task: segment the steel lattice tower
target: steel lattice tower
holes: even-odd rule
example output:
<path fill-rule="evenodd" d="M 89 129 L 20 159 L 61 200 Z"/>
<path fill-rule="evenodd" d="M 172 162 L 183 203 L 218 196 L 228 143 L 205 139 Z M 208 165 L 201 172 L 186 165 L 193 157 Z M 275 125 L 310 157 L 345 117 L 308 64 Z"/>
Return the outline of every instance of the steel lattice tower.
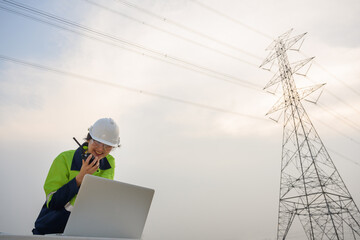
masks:
<path fill-rule="evenodd" d="M 289 63 L 287 52 L 302 40 L 305 34 L 289 38 L 291 30 L 276 39 L 267 49 L 272 51 L 260 67 L 272 63 L 277 59 L 279 71 L 266 86 L 265 89 L 281 83 L 283 93 L 282 97 L 267 114 L 282 110 L 283 117 L 283 132 L 280 187 L 278 221 L 277 240 L 285 240 L 295 217 L 298 217 L 309 240 L 332 239 L 330 240 L 360 239 L 360 212 L 345 185 L 303 106 L 301 100 L 324 84 L 297 90 L 293 76 L 301 68 L 310 62 L 312 58 L 301 61 L 294 64 Z"/>

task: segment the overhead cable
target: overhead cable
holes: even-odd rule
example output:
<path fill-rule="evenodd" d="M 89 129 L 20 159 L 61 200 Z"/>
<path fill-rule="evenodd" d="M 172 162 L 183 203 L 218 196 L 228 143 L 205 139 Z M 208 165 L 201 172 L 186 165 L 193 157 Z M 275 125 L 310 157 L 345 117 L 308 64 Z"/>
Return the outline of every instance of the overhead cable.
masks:
<path fill-rule="evenodd" d="M 30 62 L 10 57 L 4 55 L 0 55 L 0 60 L 1 60 L 18 64 L 34 68 L 51 72 L 86 81 L 104 85 L 129 91 L 137 93 L 160 98 L 175 102 L 191 105 L 196 107 L 208 109 L 220 112 L 232 114 L 247 118 L 250 118 L 255 120 L 268 121 L 268 120 L 262 117 L 251 115 L 229 110 L 200 103 L 198 103 L 169 96 L 148 91 L 127 86 L 120 84 L 107 81 L 70 72 L 51 67 Z"/>
<path fill-rule="evenodd" d="M 217 43 L 247 55 L 257 59 L 262 60 L 262 57 L 256 56 L 256 55 L 239 48 L 235 46 L 214 38 L 206 34 L 200 32 L 184 25 L 175 21 L 157 14 L 146 9 L 138 6 L 125 0 L 114 0 L 117 1 L 117 2 L 132 8 L 136 9 L 149 15 L 162 21 L 173 25 L 177 27 L 197 35 Z"/>
<path fill-rule="evenodd" d="M 209 6 L 204 3 L 197 0 L 189 0 L 191 1 L 214 13 L 240 25 L 262 36 L 271 39 L 275 39 L 269 35 L 242 22 L 237 19 L 234 18 Z M 313 63 L 333 78 L 338 81 L 351 91 L 357 95 L 360 96 L 360 92 L 343 81 L 336 76 L 319 63 L 318 62 L 314 60 Z M 306 54 L 300 51 L 305 57 L 309 57 Z"/>
<path fill-rule="evenodd" d="M 275 39 L 269 35 L 242 22 L 237 19 L 215 9 L 204 3 L 197 0 L 189 0 L 208 10 L 231 21 L 240 25 L 241 26 L 246 28 L 262 36 L 271 39 Z M 359 96 L 360 96 L 360 92 L 343 81 L 333 74 L 328 70 L 317 62 L 317 61 L 313 60 L 313 63 L 322 70 L 333 78 L 338 81 L 351 91 Z M 328 90 L 325 90 L 338 100 L 344 103 L 358 113 L 360 113 L 360 111 L 356 109 L 353 105 L 347 103 Z M 308 58 L 308 56 L 304 53 L 300 51 L 304 56 Z"/>
<path fill-rule="evenodd" d="M 227 19 L 240 25 L 245 28 L 254 32 L 266 38 L 273 40 L 274 38 L 271 36 L 250 26 L 242 22 L 241 21 L 230 16 L 205 4 L 204 3 L 197 0 L 189 0 L 208 10 Z"/>
<path fill-rule="evenodd" d="M 211 70 L 211 73 L 205 69 L 201 70 L 195 65 L 191 65 L 191 63 L 187 65 L 172 61 L 168 60 L 166 54 L 164 55 L 157 56 L 153 54 L 142 52 L 135 48 L 126 47 L 118 44 L 117 42 L 121 43 L 122 39 L 119 39 L 113 36 L 88 28 L 84 26 L 56 16 L 39 10 L 34 10 L 43 14 L 39 14 L 42 16 L 44 14 L 46 18 L 54 19 L 58 22 L 72 27 L 76 27 L 81 26 L 84 30 L 88 32 L 93 33 L 99 37 L 97 37 L 72 29 L 47 21 L 43 19 L 37 18 L 31 15 L 30 15 L 7 8 L 0 5 L 1 9 L 23 16 L 42 23 L 48 24 L 52 26 L 84 36 L 91 39 L 95 40 L 121 48 L 125 50 L 131 51 L 141 55 L 145 56 L 161 61 L 176 65 L 181 67 L 187 69 L 222 80 L 224 80 L 232 83 L 236 83 L 243 86 L 252 89 L 259 91 L 262 87 L 256 85 L 252 86 L 246 85 L 247 81 L 244 81 L 242 85 L 241 82 L 230 81 L 229 78 L 225 78 L 225 76 L 221 76 L 220 74 L 215 75 L 215 71 Z M 103 38 L 107 39 L 112 41 L 105 41 Z M 236 78 L 237 81 L 243 81 L 240 79 Z M 3 2 L 9 2 L 11 1 L 3 0 Z M 182 100 L 178 100 L 181 101 L 186 102 L 186 100 Z M 129 42 L 130 46 L 133 44 Z M 132 45 L 137 46 L 136 43 Z M 344 121 L 343 118 L 339 120 Z M 144 50 L 148 50 L 146 47 Z"/>
<path fill-rule="evenodd" d="M 339 78 L 324 67 L 318 63 L 319 62 L 314 61 L 314 64 L 317 66 L 330 76 L 342 84 L 348 89 L 357 95 L 360 96 L 360 92 L 356 90 L 352 87 L 343 81 L 339 79 Z M 300 52 L 303 56 L 307 57 L 307 55 L 303 52 L 300 51 Z"/>
<path fill-rule="evenodd" d="M 139 20 L 135 18 L 121 12 L 117 10 L 112 9 L 89 0 L 83 0 L 93 5 L 113 13 L 141 24 L 156 30 L 167 34 L 177 38 L 196 45 L 205 48 L 209 50 L 231 58 L 254 67 L 258 68 L 258 64 L 253 63 L 243 59 L 231 54 L 224 52 L 212 47 L 206 45 L 202 43 L 183 36 L 169 31 L 158 27 L 154 25 L 144 22 L 146 21 Z"/>
<path fill-rule="evenodd" d="M 338 118 L 342 119 L 344 123 L 355 130 L 359 131 L 360 133 L 360 128 L 356 123 L 345 117 L 333 111 L 321 104 L 316 104 L 325 111 L 329 113 L 335 117 Z"/>
<path fill-rule="evenodd" d="M 261 91 L 261 86 L 234 76 L 213 70 L 209 68 L 199 65 L 190 62 L 143 46 L 111 35 L 106 33 L 101 32 L 85 26 L 39 10 L 30 7 L 16 2 L 5 0 L 2 1 L 9 4 L 14 7 L 19 8 L 25 11 L 60 23 L 83 31 L 98 36 L 97 38 L 92 35 L 86 34 L 77 30 L 71 29 L 40 18 L 17 11 L 13 9 L 2 6 L 0 8 L 7 11 L 18 14 L 31 19 L 75 33 L 86 37 L 119 47 L 149 57 L 165 62 L 169 63 L 194 71 L 222 80 L 227 82 L 245 87 L 254 90 Z M 105 41 L 101 38 L 103 38 L 113 41 L 111 42 Z M 119 43 L 126 45 L 127 47 L 116 44 Z M 140 50 L 148 52 L 147 53 L 138 51 Z"/>
<path fill-rule="evenodd" d="M 341 102 L 350 108 L 354 111 L 358 113 L 359 115 L 360 113 L 360 111 L 353 106 L 353 104 L 350 104 L 346 102 L 342 99 L 340 98 L 330 91 L 326 89 L 325 88 L 325 92 L 326 92 L 335 98 L 339 101 Z"/>
<path fill-rule="evenodd" d="M 327 147 L 328 150 L 344 159 L 360 167 L 360 163 L 351 159 L 348 157 L 332 149 L 330 149 Z"/>
<path fill-rule="evenodd" d="M 326 88 L 325 87 L 324 91 L 329 94 L 333 97 L 337 99 L 337 100 L 353 110 L 354 111 L 358 113 L 359 115 L 360 113 L 360 111 L 353 106 L 353 104 L 350 104 L 345 101 L 337 96 L 329 90 Z M 317 82 L 307 76 L 306 77 L 307 79 L 314 83 L 315 83 Z"/>
<path fill-rule="evenodd" d="M 315 64 L 324 71 L 338 81 L 344 85 L 344 86 L 357 95 L 360 96 L 360 92 L 343 81 L 336 76 L 324 67 L 318 63 L 319 62 L 314 61 Z"/>
<path fill-rule="evenodd" d="M 316 121 L 322 124 L 327 127 L 331 130 L 336 132 L 344 137 L 357 144 L 360 145 L 360 142 L 348 136 L 342 132 L 338 130 L 335 129 L 334 126 L 332 126 L 328 124 L 323 121 L 322 121 L 317 118 L 316 117 Z"/>

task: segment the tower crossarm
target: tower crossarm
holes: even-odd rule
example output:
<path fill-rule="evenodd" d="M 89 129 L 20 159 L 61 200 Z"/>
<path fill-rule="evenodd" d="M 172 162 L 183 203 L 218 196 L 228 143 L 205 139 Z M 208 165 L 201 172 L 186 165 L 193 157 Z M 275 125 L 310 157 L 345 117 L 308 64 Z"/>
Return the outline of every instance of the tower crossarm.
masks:
<path fill-rule="evenodd" d="M 281 50 L 285 51 L 289 49 L 307 34 L 308 33 L 304 33 L 291 38 L 288 38 L 288 37 L 292 30 L 291 30 L 284 34 L 278 37 L 278 39 L 273 42 L 266 50 L 272 50 L 267 57 L 260 66 L 261 67 L 263 67 L 274 60 L 279 57 L 279 54 L 275 51 L 274 50 L 279 43 L 282 43 L 283 49 Z"/>
<path fill-rule="evenodd" d="M 298 90 L 298 95 L 297 93 L 298 99 L 299 100 L 301 100 L 305 98 L 311 94 L 325 85 L 325 82 L 324 84 L 320 84 L 308 87 L 300 88 Z M 267 115 L 271 114 L 275 112 L 283 109 L 287 107 L 290 102 L 286 100 L 285 101 L 283 96 L 278 99 L 278 100 L 274 105 L 266 114 Z"/>

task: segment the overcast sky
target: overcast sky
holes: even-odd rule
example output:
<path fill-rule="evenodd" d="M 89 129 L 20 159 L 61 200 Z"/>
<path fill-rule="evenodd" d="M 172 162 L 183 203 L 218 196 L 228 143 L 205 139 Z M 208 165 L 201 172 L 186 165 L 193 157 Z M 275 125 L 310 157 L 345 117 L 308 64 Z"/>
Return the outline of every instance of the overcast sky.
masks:
<path fill-rule="evenodd" d="M 187 1 L 173 0 L 131 0 L 127 2 L 112 0 L 69 0 L 43 1 L 29 0 L 20 2 L 64 20 L 56 22 L 0 2 L 0 151 L 2 156 L 0 162 L 0 232 L 30 234 L 35 220 L 45 199 L 43 184 L 52 161 L 60 152 L 77 148 L 72 136 L 80 140 L 86 136 L 88 127 L 100 117 L 113 117 L 120 126 L 121 147 L 111 152 L 116 159 L 116 180 L 150 187 L 156 191 L 144 232 L 144 240 L 171 239 L 175 240 L 194 239 L 241 239 L 264 240 L 276 239 L 282 133 L 282 122 L 276 123 L 265 116 L 279 97 L 262 90 L 274 73 L 258 68 L 268 54 L 265 50 L 276 37 L 293 28 L 292 36 L 307 32 L 301 51 L 289 53 L 290 61 L 316 56 L 306 78 L 294 77 L 298 86 L 327 83 L 317 105 L 304 102 L 304 106 L 357 205 L 360 206 L 360 30 L 360 0 L 304 0 L 300 1 L 230 0 Z M 295 226 L 289 233 L 289 239 L 304 239 L 303 231 Z M 57 27 L 43 21 L 49 21 Z"/>

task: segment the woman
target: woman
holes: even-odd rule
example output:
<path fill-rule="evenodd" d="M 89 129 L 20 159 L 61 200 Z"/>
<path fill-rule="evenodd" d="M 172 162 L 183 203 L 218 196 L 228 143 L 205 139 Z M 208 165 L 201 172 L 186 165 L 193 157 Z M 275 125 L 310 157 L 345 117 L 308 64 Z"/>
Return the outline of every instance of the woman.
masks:
<path fill-rule="evenodd" d="M 34 235 L 50 234 L 63 232 L 83 179 L 86 174 L 91 174 L 110 179 L 114 178 L 115 159 L 109 154 L 112 149 L 119 146 L 119 128 L 112 118 L 103 118 L 96 121 L 90 128 L 85 143 L 75 150 L 66 151 L 58 155 L 53 162 L 51 166 L 47 177 L 44 186 L 46 196 L 46 200 L 35 223 L 35 227 L 32 231 Z"/>

